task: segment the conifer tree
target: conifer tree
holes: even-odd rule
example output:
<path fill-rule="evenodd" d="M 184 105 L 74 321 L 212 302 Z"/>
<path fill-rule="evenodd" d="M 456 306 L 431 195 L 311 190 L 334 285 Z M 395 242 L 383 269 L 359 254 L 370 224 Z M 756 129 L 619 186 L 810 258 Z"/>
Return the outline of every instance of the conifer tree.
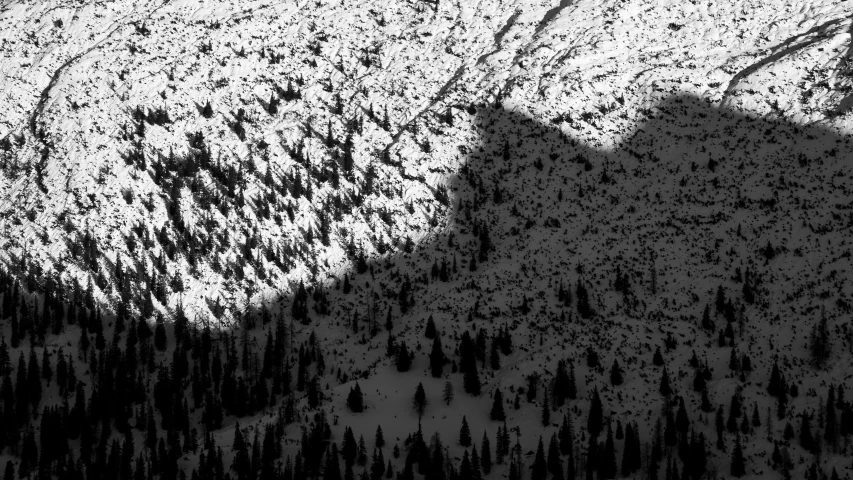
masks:
<path fill-rule="evenodd" d="M 610 372 L 610 380 L 612 385 L 617 386 L 623 384 L 623 372 L 616 359 L 615 358 Z"/>
<path fill-rule="evenodd" d="M 547 465 L 548 471 L 555 476 L 557 471 L 561 466 L 560 452 L 558 444 L 557 436 L 556 434 L 552 434 L 549 444 L 547 458 Z"/>
<path fill-rule="evenodd" d="M 419 418 L 422 417 L 426 407 L 428 403 L 424 389 L 422 383 L 419 383 L 416 390 L 413 400 L 413 406 L 415 410 L 418 414 Z"/>
<path fill-rule="evenodd" d="M 436 330 L 436 326 L 433 319 L 432 314 L 428 318 L 424 332 L 424 336 L 429 339 L 434 339 L 437 333 Z"/>
<path fill-rule="evenodd" d="M 659 346 L 657 346 L 653 356 L 653 361 L 652 363 L 656 366 L 663 366 L 664 364 L 664 360 Z"/>
<path fill-rule="evenodd" d="M 541 418 L 541 422 L 544 427 L 547 427 L 550 423 L 550 407 L 548 399 L 548 389 L 545 387 L 542 403 Z"/>
<path fill-rule="evenodd" d="M 547 466 L 542 437 L 540 436 L 534 460 L 531 471 L 531 480 L 545 480 L 547 475 Z"/>
<path fill-rule="evenodd" d="M 432 348 L 429 357 L 431 375 L 435 378 L 441 378 L 443 371 L 444 357 L 440 337 L 436 335 L 433 339 Z"/>
<path fill-rule="evenodd" d="M 162 313 L 158 312 L 156 316 L 156 323 L 154 335 L 154 343 L 157 350 L 162 352 L 166 350 L 167 346 L 167 340 L 164 319 Z"/>
<path fill-rule="evenodd" d="M 573 400 L 577 398 L 577 386 L 573 362 L 570 361 L 569 366 L 569 381 L 567 389 L 567 398 Z"/>
<path fill-rule="evenodd" d="M 671 395 L 670 381 L 668 373 L 666 367 L 664 367 L 661 378 L 659 389 L 660 393 L 665 397 Z"/>
<path fill-rule="evenodd" d="M 824 367 L 831 353 L 831 345 L 830 334 L 824 309 L 822 310 L 820 320 L 813 328 L 809 338 L 809 347 L 813 365 L 820 370 Z"/>
<path fill-rule="evenodd" d="M 473 396 L 479 396 L 481 392 L 481 386 L 476 364 L 476 362 L 472 362 L 463 374 L 463 387 L 465 392 Z"/>
<path fill-rule="evenodd" d="M 340 451 L 344 459 L 346 464 L 351 466 L 355 461 L 358 446 L 355 440 L 353 432 L 350 427 L 346 427 L 344 434 L 343 443 Z"/>
<path fill-rule="evenodd" d="M 553 390 L 553 394 L 556 406 L 561 407 L 563 406 L 568 395 L 570 380 L 564 360 L 560 360 L 557 367 L 557 371 L 555 375 Z"/>
<path fill-rule="evenodd" d="M 355 386 L 351 389 L 347 399 L 347 405 L 351 411 L 357 413 L 362 412 L 364 407 L 363 402 L 363 394 L 357 381 Z"/>
<path fill-rule="evenodd" d="M 407 348 L 405 340 L 396 348 L 396 367 L 398 372 L 407 372 L 411 366 L 412 360 L 411 356 Z"/>
<path fill-rule="evenodd" d="M 481 461 L 476 448 L 476 445 L 472 445 L 472 451 L 470 459 L 472 475 L 473 480 L 482 480 Z"/>
<path fill-rule="evenodd" d="M 602 473 L 603 478 L 610 479 L 615 478 L 617 466 L 616 461 L 615 447 L 614 442 L 612 428 L 608 422 L 607 432 L 603 454 Z"/>
<path fill-rule="evenodd" d="M 500 357 L 498 347 L 498 343 L 499 343 L 497 339 L 493 337 L 490 347 L 490 367 L 494 370 L 499 370 L 501 365 L 500 361 Z"/>
<path fill-rule="evenodd" d="M 597 437 L 601 431 L 603 426 L 603 408 L 597 388 L 594 388 L 592 395 L 587 424 L 588 431 L 592 437 Z"/>
<path fill-rule="evenodd" d="M 503 405 L 503 399 L 502 394 L 499 388 L 495 390 L 493 398 L 493 403 L 492 408 L 490 413 L 490 417 L 492 421 L 505 421 L 506 417 Z"/>
<path fill-rule="evenodd" d="M 812 452 L 815 448 L 815 443 L 814 438 L 811 431 L 810 418 L 808 414 L 801 414 L 800 441 L 800 445 L 807 451 Z"/>
<path fill-rule="evenodd" d="M 734 448 L 732 453 L 730 473 L 733 477 L 740 478 L 746 473 L 745 464 L 745 460 L 742 448 L 740 436 L 741 435 L 737 434 Z"/>
<path fill-rule="evenodd" d="M 487 474 L 491 473 L 492 461 L 491 447 L 486 433 L 484 430 L 481 445 L 481 464 L 483 473 Z"/>
<path fill-rule="evenodd" d="M 835 409 L 836 407 L 835 390 L 834 385 L 830 385 L 827 399 L 825 407 L 825 413 L 824 417 L 825 421 L 824 434 L 824 439 L 826 440 L 827 444 L 834 448 L 837 446 L 838 427 L 838 423 Z"/>
<path fill-rule="evenodd" d="M 459 444 L 464 447 L 469 447 L 471 444 L 471 436 L 470 429 L 468 425 L 466 417 L 463 414 L 459 437 Z"/>
<path fill-rule="evenodd" d="M 453 386 L 449 380 L 445 382 L 442 395 L 442 398 L 448 407 L 453 399 L 454 395 Z"/>
<path fill-rule="evenodd" d="M 377 425 L 377 427 L 375 435 L 375 447 L 381 449 L 385 446 L 385 441 L 381 425 Z"/>
<path fill-rule="evenodd" d="M 471 464 L 467 448 L 463 454 L 463 458 L 460 465 L 459 474 L 459 480 L 474 480 L 473 470 Z"/>

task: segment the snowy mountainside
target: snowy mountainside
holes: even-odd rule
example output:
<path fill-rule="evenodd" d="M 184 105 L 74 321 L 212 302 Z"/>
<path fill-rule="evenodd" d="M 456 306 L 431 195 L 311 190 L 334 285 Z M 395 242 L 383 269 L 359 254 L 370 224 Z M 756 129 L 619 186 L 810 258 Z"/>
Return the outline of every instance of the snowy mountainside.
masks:
<path fill-rule="evenodd" d="M 0 12 L 0 66 L 3 94 L 0 104 L 0 259 L 33 301 L 59 283 L 70 298 L 103 307 L 109 329 L 118 316 L 177 319 L 184 314 L 197 325 L 233 326 L 242 345 L 263 345 L 273 327 L 258 318 L 290 319 L 298 309 L 300 282 L 307 288 L 306 314 L 291 326 L 290 364 L 309 336 L 324 347 L 326 374 L 315 368 L 336 443 L 349 425 L 368 439 L 380 422 L 394 445 L 419 428 L 409 404 L 416 384 L 423 381 L 430 399 L 424 433 L 441 432 L 457 462 L 465 450 L 453 440 L 465 414 L 476 440 L 498 428 L 484 413 L 496 388 L 506 394 L 508 417 L 526 451 L 559 429 L 539 424 L 540 394 L 516 410 L 509 405 L 535 372 L 552 388 L 558 360 L 572 360 L 579 384 L 577 399 L 553 412 L 573 419 L 580 439 L 595 387 L 612 421 L 637 422 L 644 447 L 653 444 L 654 423 L 679 402 L 658 392 L 662 368 L 651 361 L 661 346 L 675 394 L 688 408 L 693 429 L 707 438 L 710 472 L 729 472 L 735 431 L 725 434 L 726 451 L 714 449 L 714 412 L 702 410 L 702 389 L 693 390 L 696 373 L 708 375 L 705 393 L 716 409 L 740 391 L 749 414 L 760 411 L 762 424 L 742 436 L 750 478 L 778 478 L 782 469 L 767 462 L 790 420 L 821 411 L 828 385 L 849 385 L 853 328 L 849 324 L 852 298 L 849 230 L 853 225 L 853 196 L 850 191 L 851 5 L 845 2 L 669 1 L 294 2 L 177 0 L 109 3 L 6 1 Z M 432 316 L 449 360 L 462 363 L 458 343 L 462 332 L 483 330 L 491 343 L 503 326 L 512 332 L 515 348 L 496 369 L 481 368 L 482 397 L 467 396 L 458 375 L 430 378 L 424 324 Z M 782 418 L 768 427 L 763 416 L 777 405 L 767 392 L 768 374 L 775 363 L 799 389 Z M 236 424 L 255 432 L 279 413 L 271 407 L 245 416 L 231 411 L 212 434 L 219 446 L 231 444 Z M 371 322 L 383 326 L 390 317 L 395 340 L 414 351 L 413 373 L 397 373 L 386 353 L 386 333 L 370 335 Z M 825 369 L 812 367 L 807 338 L 822 316 L 829 321 L 833 350 Z M 822 471 L 851 474 L 847 447 L 817 455 Z M 813 456 L 794 441 L 789 446 L 794 475 L 805 476 Z M 366 412 L 350 413 L 345 400 L 356 378 L 365 394 Z M 624 369 L 624 384 L 611 386 L 606 373 L 615 359 Z M 438 397 L 445 379 L 456 385 L 457 397 L 449 407 Z M 731 352 L 751 359 L 752 372 L 729 368 Z M 286 452 L 295 455 L 302 431 L 288 426 Z M 299 389 L 297 423 L 315 410 Z M 77 326 L 48 343 L 72 348 Z M 157 365 L 168 365 L 175 350 L 170 326 L 170 350 L 155 353 Z M 195 451 L 180 460 L 186 469 L 201 468 Z M 239 370 L 248 379 L 258 376 L 248 360 Z M 581 314 L 580 289 L 588 294 L 589 312 Z M 597 352 L 601 365 L 588 367 L 589 351 Z M 714 328 L 701 325 L 706 305 Z M 201 408 L 186 415 L 200 422 Z M 28 351 L 26 341 L 10 357 Z M 238 454 L 227 450 L 226 465 Z"/>
<path fill-rule="evenodd" d="M 151 233 L 167 224 L 167 198 L 176 188 L 181 219 L 190 232 L 226 233 L 232 245 L 250 240 L 278 254 L 318 221 L 314 207 L 332 199 L 322 179 L 331 155 L 339 155 L 353 121 L 365 123 L 351 142 L 355 173 L 340 190 L 357 195 L 368 164 L 375 164 L 379 183 L 389 189 L 375 199 L 366 194 L 366 211 L 386 210 L 392 219 L 382 241 L 391 245 L 410 234 L 417 240 L 437 214 L 433 192 L 460 163 L 457 144 L 465 133 L 437 126 L 447 112 L 500 91 L 502 101 L 528 109 L 540 118 L 583 118 L 564 126 L 568 135 L 595 147 L 614 147 L 640 120 L 637 113 L 665 93 L 691 92 L 729 106 L 742 105 L 754 112 L 805 121 L 824 121 L 845 104 L 849 88 L 845 56 L 850 24 L 844 4 L 811 3 L 775 10 L 750 2 L 716 5 L 576 2 L 557 5 L 495 2 L 357 6 L 342 2 L 216 3 L 191 1 L 121 5 L 9 2 L 4 8 L 3 66 L 5 101 L 2 136 L 9 141 L 2 192 L 8 259 L 30 256 L 47 271 L 69 263 L 64 229 L 91 235 L 105 263 L 137 256 L 123 246 L 132 226 L 141 223 Z M 232 313 L 248 300 L 244 294 L 217 299 L 217 291 L 254 289 L 266 298 L 307 274 L 322 279 L 321 271 L 340 275 L 347 263 L 335 239 L 317 251 L 286 254 L 291 270 L 264 260 L 239 281 L 228 276 L 237 251 L 231 246 L 220 246 L 222 269 L 190 266 L 186 255 L 168 256 L 165 272 L 188 278 L 183 293 L 167 288 L 160 301 L 173 310 L 178 301 L 205 313 L 207 300 L 223 302 Z M 189 153 L 188 135 L 200 131 L 211 160 L 244 167 L 240 189 L 250 205 L 246 212 L 217 215 L 205 207 L 204 196 L 215 198 L 214 177 L 201 172 L 198 185 L 175 186 L 142 174 L 148 166 L 128 164 L 132 151 L 153 158 Z M 287 203 L 262 182 L 269 167 L 274 184 L 282 191 L 300 168 L 289 153 L 304 137 L 308 168 L 319 170 L 316 199 L 293 202 L 294 222 L 277 223 Z M 361 241 L 377 217 L 356 215 L 331 222 L 332 235 L 339 234 L 338 221 Z M 257 219 L 251 210 L 264 200 L 272 205 L 270 219 Z M 90 273 L 71 267 L 67 274 L 84 285 Z M 302 98 L 281 101 L 289 81 Z M 316 256 L 319 271 L 309 273 L 304 265 Z M 279 99 L 275 115 L 269 113 L 269 98 Z M 419 214 L 405 214 L 404 203 L 413 203 Z M 207 101 L 213 108 L 209 119 L 200 114 Z M 142 123 L 136 109 L 152 117 Z M 832 124 L 846 126 L 843 113 Z M 784 80 L 767 83 L 784 71 Z M 97 291 L 104 300 L 117 296 Z M 161 109 L 167 118 L 153 119 Z"/>

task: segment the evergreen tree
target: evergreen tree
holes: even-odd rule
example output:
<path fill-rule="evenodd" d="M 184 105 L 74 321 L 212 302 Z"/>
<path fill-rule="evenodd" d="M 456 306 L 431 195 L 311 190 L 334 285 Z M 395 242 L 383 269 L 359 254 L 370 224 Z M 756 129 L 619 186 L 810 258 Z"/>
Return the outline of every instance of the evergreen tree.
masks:
<path fill-rule="evenodd" d="M 552 434 L 549 444 L 547 458 L 547 466 L 548 470 L 552 475 L 556 475 L 557 471 L 561 469 L 561 463 L 560 452 L 558 444 L 557 436 L 556 434 Z"/>
<path fill-rule="evenodd" d="M 463 387 L 465 392 L 473 396 L 479 396 L 481 392 L 481 385 L 477 369 L 476 362 L 472 362 L 465 371 L 463 377 Z"/>
<path fill-rule="evenodd" d="M 453 386 L 449 380 L 445 382 L 443 390 L 442 398 L 448 407 L 453 399 L 454 395 Z"/>
<path fill-rule="evenodd" d="M 429 357 L 431 375 L 435 378 L 441 378 L 443 371 L 444 357 L 440 337 L 436 335 L 433 339 L 432 348 Z"/>
<path fill-rule="evenodd" d="M 166 350 L 167 346 L 167 339 L 164 319 L 162 313 L 158 312 L 156 319 L 156 323 L 154 335 L 154 345 L 157 350 L 162 352 Z"/>
<path fill-rule="evenodd" d="M 433 319 L 433 315 L 430 315 L 427 321 L 426 326 L 424 332 L 424 336 L 429 339 L 433 339 L 436 338 L 436 326 Z"/>
<path fill-rule="evenodd" d="M 358 447 L 352 430 L 350 427 L 346 427 L 344 433 L 343 442 L 340 451 L 347 465 L 351 466 L 355 462 Z"/>
<path fill-rule="evenodd" d="M 592 437 L 597 437 L 601 431 L 603 426 L 603 408 L 597 388 L 594 388 L 592 395 L 587 424 L 588 431 Z"/>
<path fill-rule="evenodd" d="M 540 436 L 533 464 L 531 470 L 531 480 L 545 480 L 547 475 L 547 466 L 542 437 Z"/>
<path fill-rule="evenodd" d="M 809 340 L 809 346 L 813 365 L 819 369 L 823 369 L 831 354 L 831 346 L 830 334 L 825 313 L 823 310 L 821 318 L 813 328 Z"/>
<path fill-rule="evenodd" d="M 733 477 L 739 478 L 746 474 L 744 455 L 742 449 L 740 435 L 737 433 L 734 449 L 732 453 L 730 473 Z"/>
<path fill-rule="evenodd" d="M 503 399 L 502 394 L 499 388 L 495 390 L 493 398 L 493 403 L 490 415 L 491 421 L 505 421 L 506 417 L 503 405 Z"/>
<path fill-rule="evenodd" d="M 541 422 L 543 427 L 547 427 L 550 423 L 550 407 L 548 399 L 548 391 L 545 387 L 542 403 L 541 418 Z"/>
<path fill-rule="evenodd" d="M 426 407 L 428 403 L 424 389 L 422 383 L 419 383 L 416 390 L 413 400 L 413 405 L 415 410 L 418 414 L 419 418 L 422 417 Z"/>
<path fill-rule="evenodd" d="M 482 440 L 481 445 L 481 464 L 483 473 L 487 474 L 491 473 L 492 461 L 491 447 L 486 432 L 484 431 Z"/>
<path fill-rule="evenodd" d="M 806 414 L 801 414 L 800 440 L 800 444 L 805 450 L 810 452 L 814 450 L 815 446 L 814 438 L 811 431 L 810 421 L 810 417 Z"/>
<path fill-rule="evenodd" d="M 377 425 L 377 427 L 375 435 L 375 447 L 381 449 L 385 446 L 386 443 L 384 437 L 382 429 L 380 425 Z"/>
<path fill-rule="evenodd" d="M 471 444 L 471 435 L 469 427 L 466 418 L 463 414 L 459 437 L 459 444 L 464 447 L 469 447 Z"/>
<path fill-rule="evenodd" d="M 610 479 L 615 478 L 617 465 L 616 460 L 615 448 L 612 429 L 609 423 L 608 423 L 606 439 L 603 454 L 602 473 L 603 478 Z"/>
<path fill-rule="evenodd" d="M 659 389 L 660 393 L 665 397 L 671 395 L 670 381 L 668 373 L 666 367 L 664 367 L 661 378 Z"/>
<path fill-rule="evenodd" d="M 558 363 L 557 370 L 554 381 L 553 392 L 554 399 L 557 407 L 562 407 L 564 404 L 569 392 L 570 380 L 566 367 L 565 361 L 561 359 Z"/>
<path fill-rule="evenodd" d="M 615 358 L 610 372 L 610 380 L 612 385 L 617 386 L 623 384 L 623 372 L 616 359 Z"/>
<path fill-rule="evenodd" d="M 463 454 L 463 458 L 461 462 L 458 477 L 459 475 L 459 480 L 474 480 L 473 470 L 471 464 L 467 448 Z"/>
<path fill-rule="evenodd" d="M 355 385 L 350 391 L 347 400 L 347 405 L 351 411 L 357 413 L 362 412 L 364 408 L 363 399 L 363 394 L 357 381 Z"/>
<path fill-rule="evenodd" d="M 398 372 L 407 372 L 411 366 L 412 360 L 411 356 L 407 348 L 405 341 L 404 341 L 396 348 L 396 367 Z"/>
<path fill-rule="evenodd" d="M 664 364 L 664 359 L 661 352 L 660 347 L 658 346 L 655 351 L 653 357 L 653 361 L 652 363 L 656 366 L 663 366 Z"/>
<path fill-rule="evenodd" d="M 472 478 L 475 480 L 482 480 L 481 461 L 479 456 L 475 445 L 473 445 L 470 459 L 472 474 Z"/>
<path fill-rule="evenodd" d="M 578 314 L 584 319 L 589 319 L 592 315 L 592 310 L 590 306 L 588 297 L 588 293 L 586 289 L 583 285 L 581 281 L 579 280 L 576 287 L 577 305 Z"/>

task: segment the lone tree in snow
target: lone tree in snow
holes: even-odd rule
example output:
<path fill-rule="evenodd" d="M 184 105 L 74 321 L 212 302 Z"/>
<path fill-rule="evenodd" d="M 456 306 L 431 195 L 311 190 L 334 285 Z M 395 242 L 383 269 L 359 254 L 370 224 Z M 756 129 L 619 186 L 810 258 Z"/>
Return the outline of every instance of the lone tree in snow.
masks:
<path fill-rule="evenodd" d="M 422 383 L 419 383 L 416 390 L 413 400 L 413 405 L 418 414 L 419 417 L 422 417 L 426 407 L 428 403 L 424 389 Z"/>
<path fill-rule="evenodd" d="M 446 381 L 444 385 L 442 397 L 443 401 L 444 401 L 448 407 L 452 401 L 454 397 L 454 390 L 453 385 L 450 381 Z"/>
<path fill-rule="evenodd" d="M 364 407 L 363 402 L 363 395 L 361 391 L 360 387 L 358 383 L 356 383 L 355 387 L 351 389 L 347 399 L 347 405 L 351 411 L 357 413 L 362 412 Z"/>

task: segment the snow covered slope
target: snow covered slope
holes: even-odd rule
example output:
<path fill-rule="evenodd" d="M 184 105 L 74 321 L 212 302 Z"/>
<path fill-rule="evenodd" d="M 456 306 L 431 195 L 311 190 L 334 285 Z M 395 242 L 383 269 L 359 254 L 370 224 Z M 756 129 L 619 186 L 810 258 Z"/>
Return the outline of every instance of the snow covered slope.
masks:
<path fill-rule="evenodd" d="M 773 405 L 764 392 L 765 376 L 776 358 L 804 394 L 792 402 L 792 413 L 820 407 L 816 391 L 849 380 L 851 285 L 849 233 L 853 222 L 850 171 L 853 94 L 851 2 L 827 1 L 500 1 L 374 2 L 300 1 L 6 2 L 0 7 L 0 254 L 5 268 L 37 289 L 49 277 L 88 288 L 106 309 L 171 315 L 180 304 L 192 320 L 234 322 L 262 304 L 288 313 L 299 281 L 307 284 L 317 306 L 328 296 L 330 312 L 310 314 L 324 344 L 348 352 L 329 362 L 352 378 L 383 362 L 384 336 L 360 339 L 345 328 L 355 312 L 380 318 L 391 307 L 398 337 L 422 348 L 421 323 L 431 314 L 450 340 L 464 330 L 508 324 L 526 343 L 484 380 L 487 387 L 520 386 L 531 371 L 553 371 L 559 358 L 573 358 L 587 384 L 602 383 L 601 372 L 581 366 L 587 346 L 595 348 L 608 366 L 617 355 L 626 359 L 626 387 L 601 389 L 609 413 L 647 419 L 649 432 L 663 401 L 654 395 L 660 375 L 648 365 L 653 351 L 671 332 L 680 344 L 666 359 L 678 390 L 698 410 L 699 396 L 690 392 L 689 357 L 694 349 L 715 374 L 708 393 L 722 404 L 740 387 L 762 412 Z M 752 358 L 756 379 L 741 380 L 725 372 L 730 351 L 701 329 L 698 321 L 721 287 L 743 325 L 736 348 Z M 835 335 L 831 367 L 817 374 L 808 364 L 805 338 L 823 310 Z M 594 317 L 579 319 L 576 303 L 558 300 L 560 282 L 573 292 L 579 282 L 588 288 Z M 415 307 L 401 313 L 398 295 L 408 274 Z M 429 278 L 432 265 L 458 265 L 446 283 Z M 341 404 L 351 382 L 330 380 L 332 400 Z M 759 459 L 770 443 L 753 437 L 746 450 Z M 392 372 L 380 371 L 370 388 L 396 381 Z M 362 250 L 370 273 L 352 273 Z M 484 225 L 491 245 L 479 261 Z M 617 268 L 630 287 L 614 289 Z M 539 427 L 529 427 L 523 444 L 531 445 Z M 355 292 L 341 292 L 345 274 Z M 721 453 L 715 462 L 724 470 L 729 458 Z M 756 300 L 745 300 L 745 281 Z"/>
<path fill-rule="evenodd" d="M 272 196 L 262 181 L 268 167 L 274 179 L 300 169 L 286 151 L 311 128 L 317 133 L 304 144 L 314 168 L 328 162 L 333 149 L 322 147 L 329 127 L 339 148 L 344 143 L 346 122 L 365 120 L 361 132 L 353 137 L 356 174 L 341 187 L 353 193 L 368 164 L 375 163 L 389 195 L 367 198 L 365 210 L 387 210 L 392 219 L 382 239 L 387 243 L 423 236 L 436 207 L 431 191 L 461 165 L 457 146 L 475 137 L 462 126 L 443 128 L 437 125 L 448 110 L 500 96 L 503 102 L 542 120 L 576 119 L 560 126 L 566 134 L 593 148 L 613 148 L 643 119 L 639 112 L 671 94 L 691 93 L 732 108 L 802 123 L 825 122 L 843 130 L 848 123 L 850 8 L 845 2 L 804 2 L 770 9 L 764 2 L 563 2 L 558 5 L 521 2 L 358 3 L 344 2 L 212 2 L 176 1 L 123 3 L 7 2 L 2 9 L 3 114 L 0 137 L 7 140 L 2 181 L 3 241 L 7 260 L 26 256 L 49 271 L 68 263 L 65 226 L 79 235 L 90 231 L 101 257 L 108 263 L 132 254 L 121 241 L 137 223 L 152 231 L 169 225 L 163 198 L 172 188 L 124 161 L 136 141 L 148 159 L 188 152 L 187 134 L 202 132 L 212 158 L 243 166 L 242 179 L 248 210 L 219 215 L 200 206 L 198 189 L 213 191 L 211 175 L 200 174 L 198 186 L 178 186 L 182 217 L 189 232 L 226 232 L 234 244 L 257 232 L 257 244 L 276 250 L 317 220 L 314 208 L 330 197 L 327 185 L 319 184 L 312 202 L 295 201 L 295 221 L 282 224 L 256 217 L 252 207 Z M 208 253 L 181 295 L 183 303 L 204 309 L 202 299 L 215 299 L 221 289 L 275 291 L 306 275 L 305 263 L 315 255 L 323 272 L 339 273 L 346 263 L 334 241 L 310 254 L 293 253 L 294 268 L 288 272 L 264 260 L 262 280 L 252 270 L 242 282 L 208 268 Z M 372 219 L 358 210 L 340 221 L 359 243 L 372 228 Z M 143 113 L 163 109 L 170 121 L 135 133 L 133 111 L 139 107 Z M 270 115 L 267 102 L 299 79 L 301 99 L 284 102 Z M 165 261 L 169 275 L 189 272 L 185 254 Z M 222 263 L 234 262 L 234 247 L 221 246 Z M 66 271 L 85 285 L 86 274 L 69 265 Z M 231 307 L 246 299 L 239 294 L 220 300 Z M 167 288 L 165 303 L 174 308 L 178 295 Z M 210 119 L 199 115 L 207 101 L 213 107 Z M 416 203 L 416 215 L 405 214 L 404 202 Z M 273 211 L 282 214 L 284 200 L 272 203 Z M 390 165 L 380 165 L 381 152 L 387 152 Z M 381 129 L 385 110 L 390 122 Z"/>

